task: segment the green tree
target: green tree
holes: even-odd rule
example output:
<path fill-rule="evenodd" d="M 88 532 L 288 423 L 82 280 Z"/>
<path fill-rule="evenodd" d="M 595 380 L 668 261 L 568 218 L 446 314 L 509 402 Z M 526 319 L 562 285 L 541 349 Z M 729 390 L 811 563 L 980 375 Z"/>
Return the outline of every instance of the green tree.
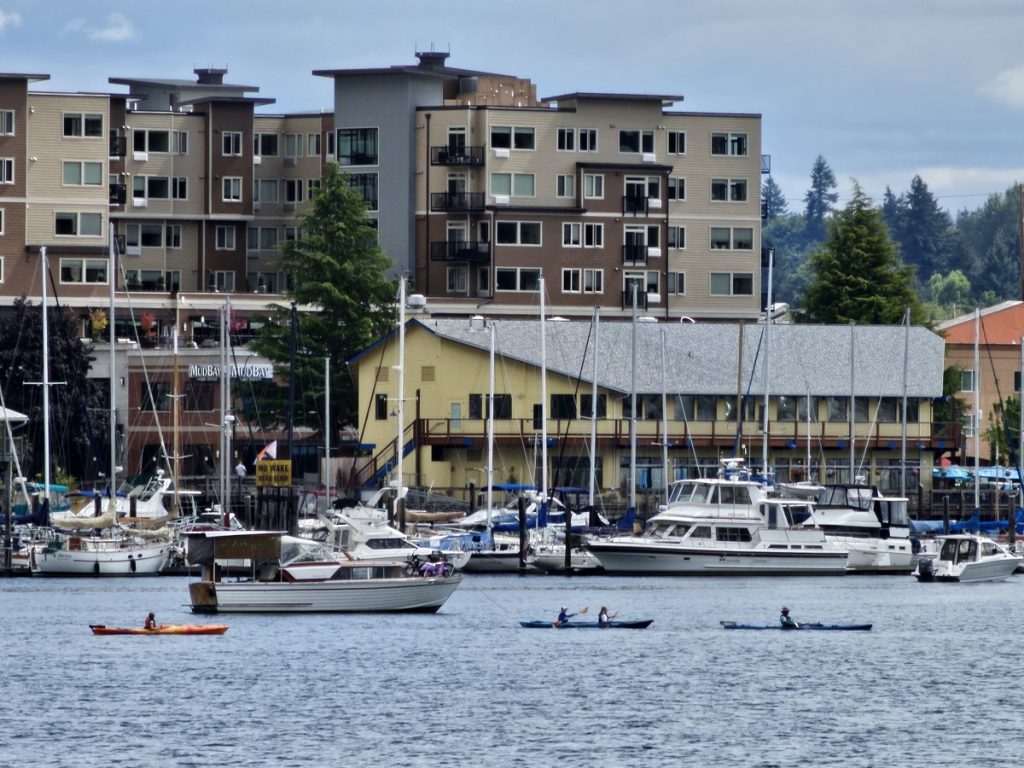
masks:
<path fill-rule="evenodd" d="M 981 305 L 986 306 L 1003 299 L 1020 298 L 1020 250 L 1018 230 L 1018 213 L 1019 187 L 1010 187 L 1004 194 L 991 194 L 981 207 L 972 211 L 962 211 L 958 214 L 956 224 L 958 234 L 956 264 L 965 269 L 980 300 L 987 291 L 996 301 L 987 301 Z"/>
<path fill-rule="evenodd" d="M 775 249 L 775 268 L 773 278 L 774 301 L 795 304 L 797 298 L 803 294 L 806 278 L 806 270 L 802 269 L 807 256 L 807 248 L 804 234 L 805 222 L 803 214 L 783 214 L 776 217 L 766 224 L 762 231 L 762 241 L 765 247 Z"/>
<path fill-rule="evenodd" d="M 946 274 L 936 273 L 930 277 L 927 284 L 930 300 L 943 309 L 948 311 L 948 316 L 953 316 L 971 305 L 972 291 L 971 283 L 965 274 L 959 270 L 952 270 Z"/>
<path fill-rule="evenodd" d="M 367 215 L 368 206 L 361 194 L 350 185 L 349 176 L 331 165 L 322 180 L 321 187 L 313 198 L 311 210 L 301 219 L 301 238 L 284 243 L 282 268 L 291 281 L 286 296 L 292 303 L 313 310 L 297 312 L 297 354 L 294 372 L 297 394 L 294 423 L 319 427 L 324 395 L 324 358 L 329 355 L 332 361 L 332 415 L 341 423 L 358 424 L 357 397 L 354 383 L 344 368 L 344 362 L 394 326 L 395 286 L 386 276 L 391 263 L 379 244 L 376 231 Z M 275 362 L 279 373 L 287 377 L 290 363 L 290 308 L 278 307 L 272 322 L 266 325 L 251 347 Z M 288 412 L 282 401 L 287 394 L 282 389 L 265 407 L 280 423 Z"/>
<path fill-rule="evenodd" d="M 989 416 L 989 425 L 985 428 L 984 437 L 989 441 L 991 461 L 996 464 L 1018 463 L 1017 455 L 1018 451 L 1017 438 L 1020 414 L 1020 402 L 1018 396 L 1010 396 L 999 402 L 995 403 Z"/>
<path fill-rule="evenodd" d="M 823 156 L 819 155 L 816 159 L 811 172 L 811 187 L 804 196 L 807 237 L 809 242 L 817 242 L 822 240 L 826 235 L 825 219 L 838 200 L 835 176 Z"/>
<path fill-rule="evenodd" d="M 892 235 L 899 245 L 904 263 L 916 266 L 919 279 L 924 283 L 934 274 L 947 270 L 954 262 L 954 232 L 952 220 L 948 213 L 940 208 L 936 199 L 920 176 L 915 176 L 906 195 L 901 225 Z"/>
<path fill-rule="evenodd" d="M 769 175 L 762 186 L 762 195 L 763 217 L 766 223 L 770 223 L 778 217 L 787 214 L 787 201 L 780 187 L 777 185 L 772 176 Z"/>
<path fill-rule="evenodd" d="M 808 264 L 811 274 L 804 296 L 802 319 L 822 323 L 897 324 L 902 321 L 905 308 L 910 307 L 912 323 L 919 324 L 926 320 L 924 309 L 913 290 L 913 269 L 899 262 L 896 249 L 890 238 L 880 212 L 854 181 L 853 197 L 848 205 L 829 222 L 828 237 L 822 248 L 811 255 Z"/>

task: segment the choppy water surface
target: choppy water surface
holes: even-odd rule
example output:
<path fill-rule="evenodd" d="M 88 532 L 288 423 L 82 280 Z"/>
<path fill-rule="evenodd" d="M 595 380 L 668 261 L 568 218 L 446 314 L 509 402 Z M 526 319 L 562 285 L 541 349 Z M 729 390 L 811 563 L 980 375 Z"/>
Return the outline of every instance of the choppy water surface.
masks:
<path fill-rule="evenodd" d="M 1019 624 L 1024 577 L 983 585 L 917 584 L 910 576 L 771 579 L 580 578 L 467 575 L 460 588 L 438 615 L 227 616 L 231 629 L 224 637 L 92 637 L 88 624 L 139 625 L 150 609 L 162 623 L 214 622 L 187 612 L 187 578 L 93 580 L 0 579 L 3 669 L 0 679 L 0 762 L 13 766 L 404 766 L 911 766 L 1019 765 L 1022 740 Z M 520 630 L 520 618 L 553 618 L 561 604 L 595 613 L 603 603 L 622 617 L 654 617 L 648 631 Z M 725 632 L 719 619 L 772 624 L 785 603 L 800 620 L 875 623 L 870 633 Z"/>

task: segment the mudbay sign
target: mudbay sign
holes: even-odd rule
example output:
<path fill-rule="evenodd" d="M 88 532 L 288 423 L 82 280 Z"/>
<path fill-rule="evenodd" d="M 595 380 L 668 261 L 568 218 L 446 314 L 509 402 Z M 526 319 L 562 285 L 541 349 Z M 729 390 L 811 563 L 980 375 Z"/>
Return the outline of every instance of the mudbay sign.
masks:
<path fill-rule="evenodd" d="M 273 364 L 253 363 L 247 364 L 230 364 L 230 378 L 244 380 L 269 380 L 273 378 Z M 219 379 L 221 372 L 220 364 L 213 363 L 209 364 L 189 364 L 189 377 L 193 379 Z"/>

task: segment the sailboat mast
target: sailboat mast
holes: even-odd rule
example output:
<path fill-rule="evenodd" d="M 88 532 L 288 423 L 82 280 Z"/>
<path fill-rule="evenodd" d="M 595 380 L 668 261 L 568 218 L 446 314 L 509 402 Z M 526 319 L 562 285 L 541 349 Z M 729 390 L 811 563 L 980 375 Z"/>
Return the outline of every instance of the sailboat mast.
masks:
<path fill-rule="evenodd" d="M 905 311 L 904 358 L 901 426 L 901 450 L 900 473 L 900 497 L 906 497 L 907 431 L 908 376 L 910 317 L 910 311 L 909 306 Z"/>
<path fill-rule="evenodd" d="M 661 338 L 662 398 L 661 402 L 662 408 L 662 448 L 664 499 L 668 504 L 670 480 L 670 472 L 668 454 L 668 445 L 667 394 L 666 336 L 666 328 L 661 328 Z"/>
<path fill-rule="evenodd" d="M 849 453 L 850 483 L 854 483 L 855 481 L 855 343 L 854 324 L 851 320 L 850 327 L 850 391 L 849 434 Z"/>
<path fill-rule="evenodd" d="M 493 485 L 494 459 L 493 455 L 494 445 L 494 402 L 495 380 L 495 353 L 496 331 L 493 321 L 484 321 L 488 323 L 490 333 L 489 348 L 489 365 L 488 369 L 489 375 L 487 431 L 486 499 L 488 528 L 490 528 L 490 517 L 493 506 Z"/>
<path fill-rule="evenodd" d="M 541 276 L 539 280 L 540 296 L 541 364 L 541 424 L 542 432 L 541 436 L 542 488 L 542 503 L 547 505 L 548 484 L 547 427 L 547 380 L 546 347 L 545 302 L 545 278 Z M 540 514 L 537 518 L 539 526 Z"/>
<path fill-rule="evenodd" d="M 598 355 L 599 321 L 600 307 L 595 305 L 594 314 L 594 352 L 592 386 L 590 446 L 589 498 L 589 505 L 593 508 L 595 501 L 596 465 L 597 404 L 598 400 Z"/>
<path fill-rule="evenodd" d="M 179 500 L 180 452 L 180 371 L 179 344 L 179 331 L 176 323 L 172 334 L 173 354 L 172 384 L 173 390 L 173 431 L 172 442 L 173 458 L 171 464 L 173 488 L 171 517 L 176 518 L 180 515 Z"/>
<path fill-rule="evenodd" d="M 42 351 L 42 359 L 43 375 L 42 379 L 43 395 L 44 447 L 44 469 L 43 502 L 49 509 L 50 485 L 50 442 L 49 427 L 50 423 L 49 406 L 49 351 L 47 281 L 48 264 L 46 246 L 40 246 L 41 268 Z"/>
<path fill-rule="evenodd" d="M 325 474 L 325 499 L 328 511 L 331 509 L 331 473 L 330 453 L 331 447 L 330 443 L 331 433 L 330 388 L 330 356 L 325 357 Z"/>
<path fill-rule="evenodd" d="M 108 222 L 109 238 L 108 295 L 109 377 L 109 449 L 108 506 L 116 519 L 116 510 L 117 468 L 116 463 L 117 449 L 116 416 L 116 340 L 115 317 L 116 261 L 116 238 L 114 228 Z"/>
<path fill-rule="evenodd" d="M 405 277 L 399 277 L 399 324 L 398 333 L 399 337 L 397 370 L 398 374 L 398 384 L 397 401 L 396 472 L 397 478 L 395 504 L 396 515 L 398 513 L 400 500 L 403 496 L 403 468 L 404 406 L 405 340 L 405 315 L 406 293 Z"/>
<path fill-rule="evenodd" d="M 975 313 L 973 360 L 974 372 L 973 392 L 974 428 L 974 511 L 980 511 L 980 479 L 979 475 L 981 418 L 980 403 L 980 365 L 979 346 L 980 324 L 980 308 L 976 308 Z"/>
<path fill-rule="evenodd" d="M 637 317 L 638 283 L 634 280 L 632 284 L 632 301 L 631 320 L 632 342 L 630 430 L 630 466 L 629 489 L 629 509 L 636 511 L 636 463 L 637 419 L 636 415 L 637 401 Z"/>
<path fill-rule="evenodd" d="M 770 331 L 772 323 L 772 288 L 774 249 L 768 248 L 769 262 L 765 314 L 765 332 L 764 337 L 765 341 L 763 379 L 762 447 L 762 473 L 767 483 L 769 476 L 768 458 L 769 444 L 769 398 L 770 376 Z"/>

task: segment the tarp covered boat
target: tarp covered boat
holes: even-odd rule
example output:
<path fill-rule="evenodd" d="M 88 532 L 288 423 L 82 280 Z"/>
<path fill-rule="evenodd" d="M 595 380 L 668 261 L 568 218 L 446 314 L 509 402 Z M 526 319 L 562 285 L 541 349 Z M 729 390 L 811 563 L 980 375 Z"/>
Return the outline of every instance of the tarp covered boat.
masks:
<path fill-rule="evenodd" d="M 721 625 L 725 629 L 760 630 L 788 630 L 797 631 L 801 630 L 838 631 L 866 631 L 871 630 L 873 624 L 841 624 L 801 623 L 797 626 L 784 626 L 780 624 L 766 625 L 752 625 L 729 621 L 720 621 Z"/>
<path fill-rule="evenodd" d="M 162 625 L 152 629 L 148 629 L 136 627 L 129 628 L 109 627 L 102 625 L 89 625 L 94 635 L 223 635 L 228 629 L 228 625 L 210 624 L 203 625 Z"/>
<path fill-rule="evenodd" d="M 521 626 L 525 628 L 588 629 L 645 629 L 652 623 L 653 619 L 644 620 L 613 620 L 604 624 L 596 622 L 585 622 L 569 621 L 561 623 L 541 620 L 525 621 L 520 621 Z"/>

